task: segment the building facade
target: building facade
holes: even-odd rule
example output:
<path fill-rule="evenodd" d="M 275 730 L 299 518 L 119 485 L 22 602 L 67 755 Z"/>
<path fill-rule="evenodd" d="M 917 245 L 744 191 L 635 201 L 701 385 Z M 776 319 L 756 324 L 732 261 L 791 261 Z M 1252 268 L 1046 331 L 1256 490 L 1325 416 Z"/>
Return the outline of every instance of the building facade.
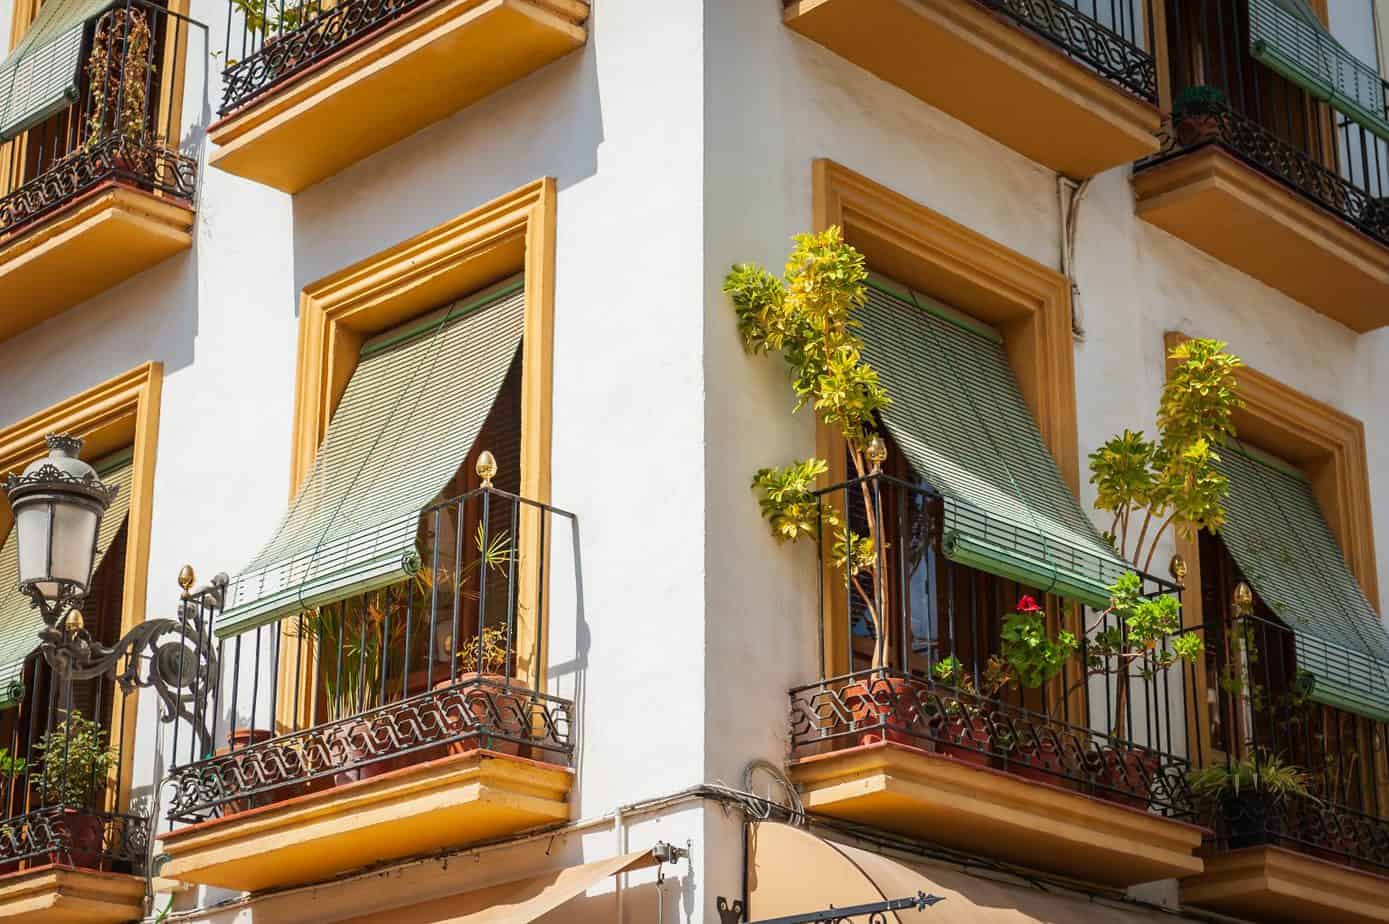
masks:
<path fill-rule="evenodd" d="M 36 649 L 41 620 L 17 591 L 0 603 L 7 820 L 0 823 L 0 921 L 755 922 L 932 894 L 945 900 L 897 920 L 1389 920 L 1389 641 L 1378 604 L 1389 528 L 1389 22 L 1386 0 L 343 0 L 8 0 L 0 5 L 0 311 L 0 461 L 9 473 L 42 458 L 49 433 L 82 437 L 81 456 L 120 491 L 102 519 L 83 630 L 108 647 L 155 618 L 176 623 L 133 659 L 141 685 L 56 672 Z M 794 235 L 837 227 L 871 271 L 857 329 L 888 393 L 881 472 L 856 473 L 840 440 L 795 403 L 781 359 L 746 352 L 724 277 L 736 263 L 781 268 Z M 1086 460 L 1116 432 L 1147 430 L 1189 338 L 1218 339 L 1242 359 L 1234 438 L 1220 448 L 1228 515 L 1220 533 L 1164 531 L 1136 568 L 1107 543 Z M 829 545 L 773 539 L 748 483 L 758 469 L 818 455 L 828 462 L 811 505 L 856 527 L 876 520 L 878 597 L 855 592 Z M 1074 634 L 1077 646 L 1037 683 L 987 684 L 1022 596 L 1037 599 L 1047 635 Z M 1242 801 L 1192 792 L 1197 772 L 1274 760 L 1298 770 L 1305 793 Z M 1113 580 L 1134 569 L 1138 601 L 1179 600 L 1176 625 L 1146 641 L 1109 602 Z M 8 506 L 0 569 L 20 566 Z"/>

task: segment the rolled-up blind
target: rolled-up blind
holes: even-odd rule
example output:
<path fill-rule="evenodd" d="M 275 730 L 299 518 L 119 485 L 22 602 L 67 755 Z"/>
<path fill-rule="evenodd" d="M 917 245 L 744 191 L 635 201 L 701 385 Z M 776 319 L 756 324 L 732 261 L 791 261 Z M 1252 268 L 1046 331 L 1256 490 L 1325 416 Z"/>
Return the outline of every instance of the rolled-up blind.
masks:
<path fill-rule="evenodd" d="M 524 290 L 519 277 L 366 343 L 310 472 L 266 546 L 230 584 L 226 610 L 217 627 L 219 638 L 240 633 L 307 608 L 400 580 L 418 567 L 417 533 L 419 516 L 463 464 L 497 397 L 523 336 Z"/>
<path fill-rule="evenodd" d="M 883 422 L 918 476 L 943 496 L 945 507 L 943 547 L 947 555 L 970 566 L 1099 607 L 1108 605 L 1110 584 L 1130 568 L 1098 534 L 1063 479 L 1022 396 L 998 334 L 883 277 L 872 278 L 867 303 L 858 315 L 868 363 L 877 371 L 893 402 L 882 413 Z"/>
<path fill-rule="evenodd" d="M 1257 595 L 1293 632 L 1298 667 L 1316 677 L 1310 699 L 1383 721 L 1389 721 L 1389 635 L 1352 573 L 1305 477 L 1295 469 L 1248 446 L 1222 447 L 1218 466 L 1229 481 L 1225 524 L 1220 533 L 1238 567 Z"/>
<path fill-rule="evenodd" d="M 111 0 L 45 0 L 28 31 L 8 57 L 0 65 L 0 141 L 7 141 L 71 105 L 77 99 L 81 77 L 83 42 L 87 22 L 115 3 Z"/>
<path fill-rule="evenodd" d="M 44 625 L 38 609 L 33 608 L 30 599 L 18 591 L 18 546 L 15 532 L 12 528 L 0 548 L 0 616 L 0 709 L 16 704 L 22 693 L 21 684 L 25 661 L 37 648 L 39 631 Z M 97 461 L 94 465 L 102 481 L 118 486 L 117 494 L 101 520 L 97 538 L 97 556 L 94 561 L 93 572 L 100 568 L 105 556 L 128 517 L 133 470 L 132 465 L 133 453 L 128 449 Z"/>
<path fill-rule="evenodd" d="M 1249 0 L 1251 55 L 1315 97 L 1326 102 L 1366 129 L 1382 138 L 1389 139 L 1389 101 L 1384 80 L 1376 69 L 1361 61 L 1332 36 L 1304 0 Z"/>

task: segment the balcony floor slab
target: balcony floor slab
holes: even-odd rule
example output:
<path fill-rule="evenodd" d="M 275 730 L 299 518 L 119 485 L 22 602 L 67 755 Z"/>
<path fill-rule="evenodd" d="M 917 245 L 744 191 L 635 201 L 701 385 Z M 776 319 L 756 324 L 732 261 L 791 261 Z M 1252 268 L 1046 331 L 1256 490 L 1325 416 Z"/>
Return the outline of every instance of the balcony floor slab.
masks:
<path fill-rule="evenodd" d="M 1389 878 L 1279 847 L 1251 847 L 1214 854 L 1205 860 L 1205 873 L 1182 881 L 1179 900 L 1184 904 L 1253 920 L 1283 924 L 1321 924 L 1330 920 L 1347 924 L 1381 924 L 1389 921 Z"/>
<path fill-rule="evenodd" d="M 140 918 L 144 912 L 145 882 L 142 877 L 93 871 L 63 866 L 52 865 L 0 876 L 0 922 L 10 924 L 115 924 Z"/>
<path fill-rule="evenodd" d="M 1194 854 L 1202 842 L 1203 828 L 938 754 L 889 742 L 855 747 L 790 762 L 790 778 L 801 786 L 807 811 L 885 829 L 1016 864 L 1118 887 L 1167 878 L 1190 876 L 1202 871 L 1202 861 Z"/>
<path fill-rule="evenodd" d="M 247 891 L 317 881 L 375 862 L 469 844 L 569 819 L 567 797 L 574 777 L 571 770 L 489 751 L 476 751 L 431 761 L 179 829 L 162 837 L 162 850 L 171 857 L 160 872 L 168 878 Z"/>

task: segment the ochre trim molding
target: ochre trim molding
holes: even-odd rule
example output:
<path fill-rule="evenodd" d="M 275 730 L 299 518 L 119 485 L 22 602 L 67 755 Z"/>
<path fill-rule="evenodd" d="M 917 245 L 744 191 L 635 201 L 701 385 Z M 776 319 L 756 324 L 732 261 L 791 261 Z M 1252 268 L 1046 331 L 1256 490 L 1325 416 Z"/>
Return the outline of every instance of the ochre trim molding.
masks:
<path fill-rule="evenodd" d="M 1371 603 L 1379 609 L 1379 587 L 1370 497 L 1369 474 L 1364 426 L 1360 420 L 1288 386 L 1273 377 L 1246 365 L 1237 371 L 1238 390 L 1245 406 L 1234 413 L 1234 423 L 1238 437 L 1302 469 L 1312 483 L 1313 491 L 1351 569 Z M 1164 339 L 1168 352 L 1188 336 L 1171 331 Z M 1187 555 L 1189 568 L 1197 556 Z"/>
<path fill-rule="evenodd" d="M 134 448 L 123 594 L 121 630 L 123 634 L 145 620 L 153 489 L 162 384 L 162 364 L 151 361 L 1 430 L 0 435 L 0 472 L 14 472 L 46 454 L 44 438 L 48 433 L 65 432 L 85 438 L 83 457 L 94 459 L 126 447 Z M 125 714 L 123 725 L 114 714 L 111 728 L 123 728 L 125 741 L 121 751 L 127 763 L 134 760 L 137 696 L 123 697 Z M 13 521 L 9 506 L 0 503 L 0 537 L 8 534 Z M 124 808 L 129 793 L 118 794 Z M 121 776 L 128 781 L 131 777 L 127 766 Z"/>
<path fill-rule="evenodd" d="M 829 159 L 817 159 L 813 165 L 813 220 L 816 231 L 839 225 L 847 241 L 864 254 L 871 268 L 998 328 L 1003 337 L 1006 354 L 1028 405 L 1071 493 L 1079 495 L 1079 461 L 1070 285 L 1059 273 Z M 847 619 L 843 596 L 826 585 L 825 663 L 832 672 L 848 670 Z M 817 454 L 830 465 L 825 484 L 838 483 L 847 479 L 842 441 L 832 428 L 817 426 Z M 825 568 L 826 582 L 832 581 L 833 568 Z"/>
<path fill-rule="evenodd" d="M 846 240 L 866 255 L 870 267 L 1000 329 L 1008 358 L 1028 405 L 1071 491 L 1079 495 L 1079 460 L 1070 287 L 1063 275 L 941 214 L 832 161 L 823 158 L 814 162 L 814 223 L 817 231 L 836 225 L 844 229 Z"/>
<path fill-rule="evenodd" d="M 117 924 L 139 918 L 143 911 L 145 884 L 144 878 L 131 875 L 108 873 L 55 865 L 49 865 L 0 877 L 0 922 L 15 921 L 29 922 L 58 921 L 88 924 Z"/>
<path fill-rule="evenodd" d="M 1351 570 L 1373 607 L 1379 609 L 1378 578 L 1370 500 L 1368 465 L 1363 422 L 1290 387 L 1270 376 L 1246 365 L 1236 372 L 1239 394 L 1245 405 L 1233 414 L 1237 437 L 1299 467 L 1311 482 L 1313 491 Z M 1184 622 L 1188 626 L 1204 626 L 1199 542 L 1195 536 L 1187 537 L 1176 536 L 1176 551 L 1187 562 L 1186 586 L 1183 595 Z M 1208 702 L 1199 696 L 1193 704 L 1204 754 L 1211 760 L 1220 758 L 1209 746 Z M 1185 333 L 1169 332 L 1165 335 L 1165 355 L 1188 337 Z M 1204 661 L 1197 664 L 1197 681 L 1201 689 L 1209 688 Z M 1169 357 L 1165 363 L 1169 376 L 1175 364 Z"/>
<path fill-rule="evenodd" d="M 521 495 L 544 504 L 550 501 L 551 394 L 552 389 L 556 198 L 556 181 L 546 177 L 304 287 L 301 299 L 290 487 L 291 498 L 309 472 L 336 406 L 357 363 L 361 344 L 369 337 L 522 270 L 525 275 L 524 337 L 522 351 L 522 404 Z M 519 593 L 531 600 L 543 570 L 538 512 L 529 507 L 522 513 L 518 540 L 521 556 Z M 523 618 L 518 622 L 517 651 L 530 652 L 540 631 L 541 664 L 524 666 L 539 689 L 543 683 L 546 645 L 544 612 L 536 625 Z"/>

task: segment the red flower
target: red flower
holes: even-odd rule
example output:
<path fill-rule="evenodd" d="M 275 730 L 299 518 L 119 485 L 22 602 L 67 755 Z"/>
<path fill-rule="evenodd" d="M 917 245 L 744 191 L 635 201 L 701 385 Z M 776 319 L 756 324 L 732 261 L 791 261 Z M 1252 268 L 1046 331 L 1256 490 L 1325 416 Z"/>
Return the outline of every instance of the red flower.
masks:
<path fill-rule="evenodd" d="M 1041 611 L 1041 608 L 1033 597 L 1029 595 L 1024 595 L 1019 600 L 1016 606 L 1016 612 L 1023 613 L 1032 613 Z"/>

